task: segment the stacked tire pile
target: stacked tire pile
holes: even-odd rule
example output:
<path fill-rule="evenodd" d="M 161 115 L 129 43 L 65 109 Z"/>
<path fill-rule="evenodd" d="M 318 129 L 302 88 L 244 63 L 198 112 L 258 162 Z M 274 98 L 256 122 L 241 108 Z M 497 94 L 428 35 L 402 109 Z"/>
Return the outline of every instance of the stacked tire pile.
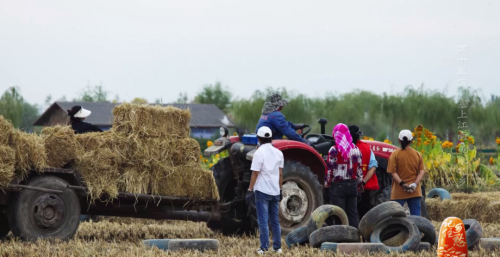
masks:
<path fill-rule="evenodd" d="M 436 242 L 436 234 L 435 229 L 431 222 L 425 218 L 418 216 L 407 216 L 405 209 L 400 204 L 390 201 L 381 204 L 369 211 L 362 219 L 359 226 L 361 235 L 366 242 L 377 243 L 381 243 L 385 245 L 388 252 L 400 252 L 429 250 Z"/>
<path fill-rule="evenodd" d="M 352 253 L 357 252 L 361 253 L 378 252 L 399 252 L 429 250 L 436 241 L 436 234 L 432 223 L 427 219 L 417 216 L 407 216 L 403 207 L 395 202 L 385 202 L 372 209 L 364 216 L 359 225 L 359 230 L 353 227 L 349 226 L 347 216 L 341 208 L 333 205 L 324 205 L 315 210 L 307 226 L 295 230 L 288 234 L 285 241 L 288 247 L 295 245 L 303 245 L 308 244 L 314 247 L 319 247 L 323 250 L 328 251 L 334 251 L 338 253 Z M 326 226 L 325 221 L 331 217 L 335 225 Z"/>

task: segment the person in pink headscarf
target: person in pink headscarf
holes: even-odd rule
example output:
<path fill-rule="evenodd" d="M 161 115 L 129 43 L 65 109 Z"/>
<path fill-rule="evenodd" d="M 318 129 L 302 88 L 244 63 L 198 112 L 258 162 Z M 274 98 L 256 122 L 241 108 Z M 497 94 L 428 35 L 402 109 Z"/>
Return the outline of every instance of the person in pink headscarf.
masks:
<path fill-rule="evenodd" d="M 348 128 L 345 124 L 339 123 L 334 128 L 332 133 L 335 140 L 335 144 L 329 151 L 327 164 L 327 168 L 325 172 L 325 180 L 324 187 L 329 189 L 330 203 L 343 209 L 347 214 L 350 226 L 358 228 L 359 220 L 357 206 L 358 193 L 363 191 L 362 155 L 357 146 L 353 144 L 351 135 Z"/>

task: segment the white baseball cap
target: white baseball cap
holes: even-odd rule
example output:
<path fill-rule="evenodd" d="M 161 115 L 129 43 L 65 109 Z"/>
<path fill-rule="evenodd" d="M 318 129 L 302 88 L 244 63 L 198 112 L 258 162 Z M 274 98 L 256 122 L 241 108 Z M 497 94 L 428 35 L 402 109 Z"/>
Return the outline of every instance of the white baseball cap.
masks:
<path fill-rule="evenodd" d="M 80 111 L 77 112 L 74 116 L 74 117 L 79 118 L 84 118 L 88 117 L 91 113 L 91 111 L 83 108 L 81 108 Z"/>
<path fill-rule="evenodd" d="M 257 132 L 257 136 L 263 138 L 271 138 L 272 136 L 272 132 L 270 128 L 266 126 L 263 126 L 259 128 Z"/>
<path fill-rule="evenodd" d="M 413 139 L 412 132 L 409 130 L 402 130 L 399 134 L 399 138 L 402 142 L 404 139 L 404 137 L 406 137 L 408 141 L 414 140 Z"/>

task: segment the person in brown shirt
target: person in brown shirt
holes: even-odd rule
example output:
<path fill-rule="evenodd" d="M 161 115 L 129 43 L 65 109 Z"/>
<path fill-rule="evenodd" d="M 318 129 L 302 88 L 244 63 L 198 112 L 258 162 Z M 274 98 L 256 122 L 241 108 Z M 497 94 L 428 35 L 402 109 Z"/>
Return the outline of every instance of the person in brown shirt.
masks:
<path fill-rule="evenodd" d="M 420 216 L 421 212 L 421 199 L 422 195 L 420 183 L 425 173 L 424 168 L 423 159 L 420 153 L 411 147 L 411 144 L 413 139 L 411 131 L 407 130 L 402 130 L 399 135 L 399 140 L 401 148 L 393 152 L 388 161 L 387 172 L 392 174 L 393 178 L 391 196 L 391 200 L 395 201 L 403 206 L 406 202 L 410 210 L 410 214 Z"/>

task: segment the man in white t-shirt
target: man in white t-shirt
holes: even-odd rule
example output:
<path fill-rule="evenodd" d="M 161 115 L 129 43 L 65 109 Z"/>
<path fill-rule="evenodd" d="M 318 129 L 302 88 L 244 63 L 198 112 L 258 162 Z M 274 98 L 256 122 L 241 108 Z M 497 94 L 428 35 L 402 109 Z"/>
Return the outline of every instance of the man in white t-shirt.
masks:
<path fill-rule="evenodd" d="M 283 178 L 282 171 L 284 163 L 283 155 L 281 151 L 275 148 L 272 144 L 272 130 L 268 127 L 264 126 L 258 129 L 257 135 L 260 146 L 254 154 L 251 167 L 252 173 L 250 185 L 248 190 L 247 199 L 251 199 L 254 193 L 260 234 L 260 240 L 261 246 L 258 250 L 258 254 L 263 254 L 268 251 L 269 243 L 269 226 L 271 226 L 273 241 L 273 248 L 275 253 L 281 253 L 281 230 L 279 222 L 279 203 L 283 197 L 281 191 Z"/>

